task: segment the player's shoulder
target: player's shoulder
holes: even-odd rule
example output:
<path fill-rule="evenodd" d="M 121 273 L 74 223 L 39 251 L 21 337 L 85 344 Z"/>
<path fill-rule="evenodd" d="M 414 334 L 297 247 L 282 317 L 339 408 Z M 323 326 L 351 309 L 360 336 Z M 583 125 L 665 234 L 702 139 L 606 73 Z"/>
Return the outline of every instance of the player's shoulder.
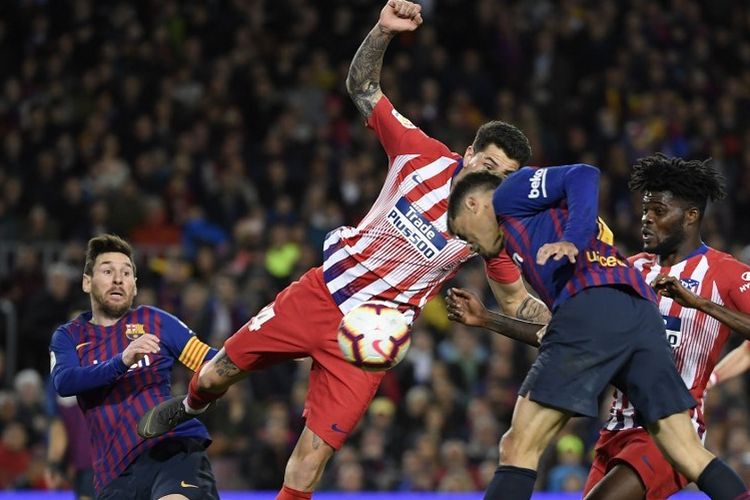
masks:
<path fill-rule="evenodd" d="M 80 334 L 86 329 L 86 325 L 91 317 L 91 312 L 84 312 L 72 319 L 58 326 L 55 330 L 54 334 L 60 333 L 61 334 L 73 336 Z"/>
<path fill-rule="evenodd" d="M 712 268 L 718 277 L 740 280 L 750 282 L 750 266 L 740 261 L 731 254 L 709 247 L 705 254 L 710 268 Z"/>
<path fill-rule="evenodd" d="M 149 314 L 153 315 L 163 321 L 179 321 L 179 319 L 173 314 L 165 310 L 155 306 L 149 305 L 140 305 L 133 310 L 137 315 L 141 310 Z"/>
<path fill-rule="evenodd" d="M 50 338 L 50 345 L 53 349 L 62 347 L 70 343 L 72 345 L 76 343 L 87 331 L 86 326 L 87 320 L 84 313 L 73 319 L 65 323 L 58 326 L 53 332 Z"/>
<path fill-rule="evenodd" d="M 449 147 L 440 141 L 430 136 L 422 129 L 416 125 L 408 118 L 398 111 L 386 95 L 383 95 L 375 106 L 371 115 L 368 121 L 369 126 L 373 126 L 375 121 L 385 124 L 389 127 L 401 128 L 404 133 L 409 132 L 415 132 L 410 135 L 410 144 L 422 154 L 432 154 L 436 156 L 462 157 L 451 151 Z"/>
<path fill-rule="evenodd" d="M 133 310 L 137 315 L 139 310 L 142 310 L 147 312 L 154 316 L 161 325 L 162 334 L 171 332 L 176 329 L 183 330 L 189 330 L 186 324 L 175 315 L 160 308 L 149 305 L 142 305 Z"/>

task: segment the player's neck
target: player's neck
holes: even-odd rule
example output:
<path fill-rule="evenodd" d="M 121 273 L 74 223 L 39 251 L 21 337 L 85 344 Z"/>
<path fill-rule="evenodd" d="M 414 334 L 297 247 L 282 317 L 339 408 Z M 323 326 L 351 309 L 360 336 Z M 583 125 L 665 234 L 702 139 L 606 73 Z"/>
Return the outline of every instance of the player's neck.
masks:
<path fill-rule="evenodd" d="M 93 310 L 92 311 L 92 316 L 89 322 L 95 325 L 99 326 L 108 327 L 112 326 L 118 322 L 122 317 L 113 318 L 106 314 L 101 311 Z"/>
<path fill-rule="evenodd" d="M 689 237 L 681 244 L 677 248 L 674 252 L 667 254 L 657 256 L 658 264 L 663 267 L 670 267 L 686 259 L 700 248 L 703 243 L 699 233 L 696 235 Z"/>

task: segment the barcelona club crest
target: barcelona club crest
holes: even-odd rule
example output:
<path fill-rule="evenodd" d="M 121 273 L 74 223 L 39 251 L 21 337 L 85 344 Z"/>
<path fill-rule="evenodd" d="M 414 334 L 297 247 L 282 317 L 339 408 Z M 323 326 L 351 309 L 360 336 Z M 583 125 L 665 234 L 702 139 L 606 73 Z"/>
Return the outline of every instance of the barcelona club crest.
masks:
<path fill-rule="evenodd" d="M 125 334 L 128 339 L 132 341 L 136 340 L 142 335 L 146 333 L 143 324 L 125 324 Z"/>

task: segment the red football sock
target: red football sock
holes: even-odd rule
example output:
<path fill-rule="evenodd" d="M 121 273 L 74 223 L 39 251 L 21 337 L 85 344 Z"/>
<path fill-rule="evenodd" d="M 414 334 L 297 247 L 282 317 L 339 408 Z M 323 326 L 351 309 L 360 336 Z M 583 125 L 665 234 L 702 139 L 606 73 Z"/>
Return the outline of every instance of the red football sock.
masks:
<path fill-rule="evenodd" d="M 295 500 L 300 499 L 309 500 L 312 496 L 312 492 L 305 492 L 296 490 L 284 485 L 277 495 L 276 500 Z"/>
<path fill-rule="evenodd" d="M 189 388 L 187 398 L 187 403 L 190 408 L 194 410 L 200 410 L 204 408 L 212 402 L 220 398 L 226 391 L 226 390 L 216 393 L 200 390 L 198 385 L 200 369 L 195 372 L 189 384 Z"/>

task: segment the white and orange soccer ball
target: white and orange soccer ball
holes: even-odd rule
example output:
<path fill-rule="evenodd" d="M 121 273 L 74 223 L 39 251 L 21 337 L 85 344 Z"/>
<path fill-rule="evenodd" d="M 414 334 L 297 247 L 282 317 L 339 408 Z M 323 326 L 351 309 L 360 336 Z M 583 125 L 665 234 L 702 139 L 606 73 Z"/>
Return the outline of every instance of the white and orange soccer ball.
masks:
<path fill-rule="evenodd" d="M 396 309 L 376 302 L 366 302 L 351 310 L 343 317 L 338 330 L 338 343 L 345 359 L 355 365 L 369 371 L 380 371 L 389 369 L 397 364 L 405 357 L 411 342 L 410 324 L 405 316 Z"/>

